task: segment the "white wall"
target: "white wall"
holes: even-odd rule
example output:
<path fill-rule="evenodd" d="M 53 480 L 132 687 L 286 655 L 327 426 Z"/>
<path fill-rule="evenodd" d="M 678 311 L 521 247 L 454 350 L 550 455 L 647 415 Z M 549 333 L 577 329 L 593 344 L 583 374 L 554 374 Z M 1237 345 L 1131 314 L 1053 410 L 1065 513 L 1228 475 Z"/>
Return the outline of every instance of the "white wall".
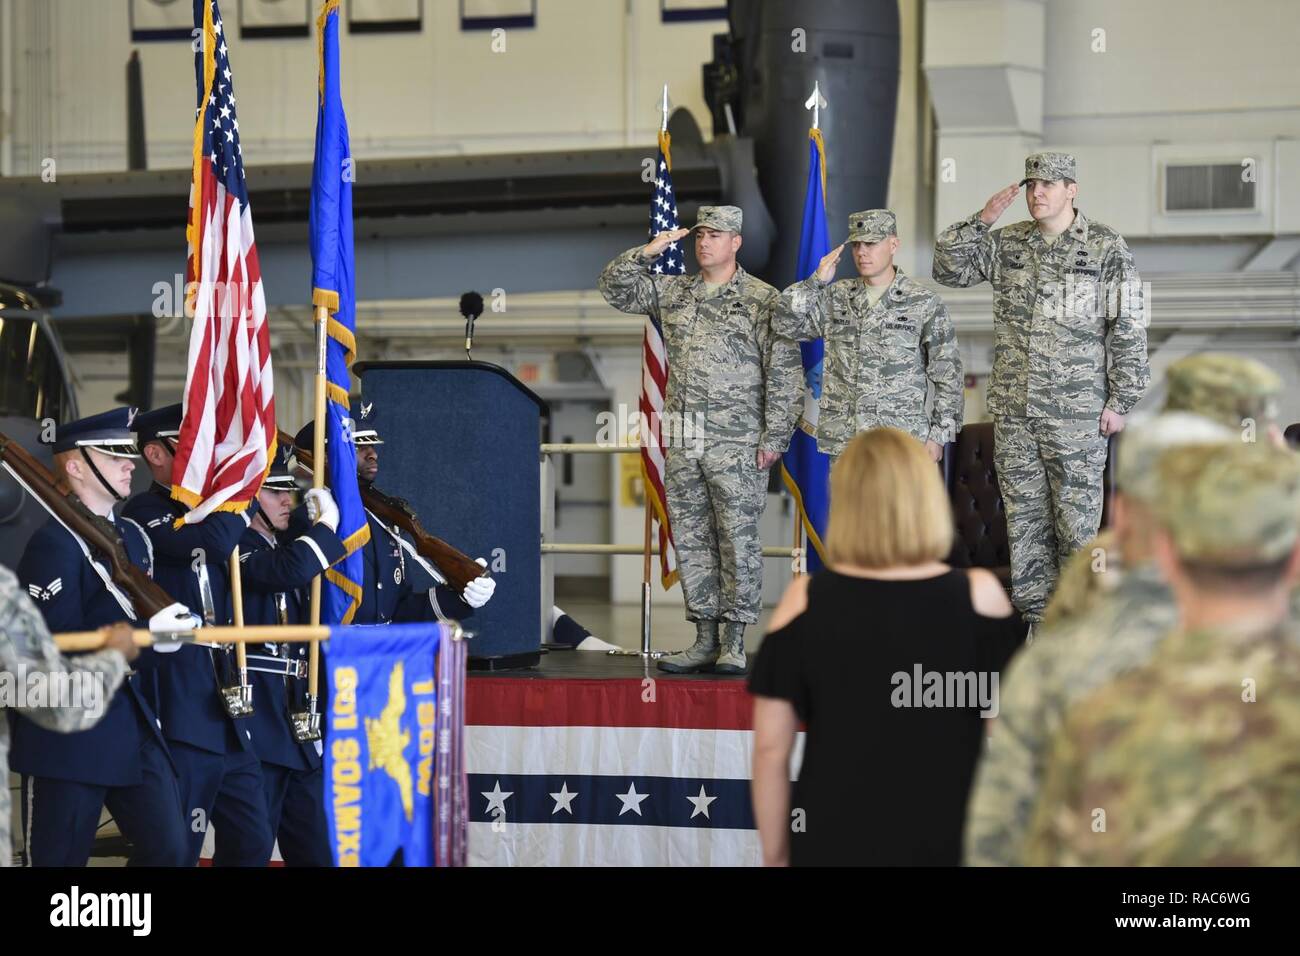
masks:
<path fill-rule="evenodd" d="M 1295 139 L 1300 138 L 1300 73 L 1295 64 L 1295 38 L 1300 35 L 1300 3 L 1289 0 L 1098 0 L 1044 0 L 1041 40 L 1019 30 L 1016 46 L 1007 47 L 1014 12 L 1026 10 L 1025 0 L 927 0 L 925 66 L 934 82 L 940 125 L 940 156 L 956 162 L 957 180 L 935 185 L 936 220 L 939 229 L 981 207 L 990 194 L 1021 176 L 1023 153 L 1041 148 L 1072 151 L 1079 161 L 1080 207 L 1130 236 L 1261 235 L 1300 233 L 1300 170 Z M 1239 163 L 1246 157 L 1257 161 L 1259 205 L 1257 213 L 1165 216 L 1161 211 L 1159 169 L 1169 159 Z M 964 69 L 989 81 L 1018 63 L 1041 63 L 1042 115 L 1026 115 L 1023 100 L 1013 119 L 991 128 L 972 127 L 968 109 L 943 107 L 972 84 L 944 83 Z M 1019 205 L 1007 215 L 1024 216 Z M 989 50 L 1007 54 L 990 59 Z M 1040 42 L 1041 57 L 1031 47 Z"/>
<path fill-rule="evenodd" d="M 725 21 L 661 24 L 659 0 L 542 0 L 536 28 L 507 30 L 505 52 L 493 53 L 490 33 L 460 31 L 457 0 L 425 0 L 423 29 L 420 33 L 339 34 L 346 106 L 354 154 L 359 158 L 605 146 L 653 142 L 659 118 L 655 108 L 664 81 L 675 103 L 690 108 L 707 134 L 708 114 L 703 101 L 700 66 L 711 57 L 711 35 L 725 29 Z M 15 116 L 14 175 L 39 173 L 39 160 L 49 154 L 66 173 L 125 168 L 125 66 L 132 48 L 140 50 L 145 86 L 145 117 L 151 168 L 187 165 L 195 99 L 192 56 L 188 41 L 130 43 L 128 0 L 0 0 L 12 6 Z M 238 0 L 224 0 L 220 6 L 227 26 L 243 148 L 249 165 L 310 160 L 314 139 L 317 79 L 316 37 L 247 40 L 238 37 Z M 38 127 L 47 117 L 53 120 L 47 136 Z"/>

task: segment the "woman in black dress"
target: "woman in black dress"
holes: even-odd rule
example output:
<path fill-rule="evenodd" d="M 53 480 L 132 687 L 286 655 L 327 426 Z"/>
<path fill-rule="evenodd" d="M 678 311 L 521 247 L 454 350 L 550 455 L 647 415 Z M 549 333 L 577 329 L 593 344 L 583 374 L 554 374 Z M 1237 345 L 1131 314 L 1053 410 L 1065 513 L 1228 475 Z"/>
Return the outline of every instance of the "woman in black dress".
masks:
<path fill-rule="evenodd" d="M 953 520 L 939 472 L 921 444 L 904 432 L 882 427 L 857 435 L 832 469 L 827 569 L 813 577 L 796 577 L 776 609 L 748 685 L 755 696 L 753 800 L 766 865 L 959 865 L 965 808 L 984 734 L 983 716 L 996 716 L 997 675 L 1023 639 L 1024 627 L 995 576 L 985 569 L 955 570 L 941 561 L 951 548 Z M 808 730 L 798 781 L 790 785 L 790 758 L 800 721 Z"/>

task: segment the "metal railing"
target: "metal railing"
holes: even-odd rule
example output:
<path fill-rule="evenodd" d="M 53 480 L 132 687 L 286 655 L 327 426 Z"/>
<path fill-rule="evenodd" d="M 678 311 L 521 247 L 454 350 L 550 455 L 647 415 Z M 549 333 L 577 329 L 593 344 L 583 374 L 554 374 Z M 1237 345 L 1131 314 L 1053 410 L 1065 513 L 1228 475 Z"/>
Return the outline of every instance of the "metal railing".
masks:
<path fill-rule="evenodd" d="M 649 520 L 643 544 L 583 543 L 558 543 L 551 540 L 555 534 L 554 456 L 564 454 L 641 454 L 639 445 L 611 445 L 595 443 L 544 443 L 540 445 L 541 491 L 541 583 L 543 610 L 543 641 L 554 602 L 554 578 L 553 555 L 639 555 L 643 558 L 641 651 L 610 651 L 611 654 L 626 654 L 649 658 L 661 657 L 663 652 L 651 650 L 651 594 L 650 557 L 661 554 L 658 545 L 652 543 Z M 762 548 L 763 557 L 796 557 L 801 549 L 797 545 L 790 547 L 767 546 Z M 645 507 L 649 513 L 650 507 L 647 499 Z"/>

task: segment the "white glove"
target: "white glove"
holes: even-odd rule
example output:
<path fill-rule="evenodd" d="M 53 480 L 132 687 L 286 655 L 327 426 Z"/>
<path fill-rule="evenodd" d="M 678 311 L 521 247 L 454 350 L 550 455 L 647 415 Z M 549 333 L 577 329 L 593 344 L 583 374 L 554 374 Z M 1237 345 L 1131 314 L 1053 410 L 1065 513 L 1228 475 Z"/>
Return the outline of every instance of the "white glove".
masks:
<path fill-rule="evenodd" d="M 476 609 L 485 605 L 494 593 L 496 583 L 494 579 L 489 577 L 478 577 L 467 584 L 462 594 L 463 600 L 472 608 Z M 486 567 L 487 563 L 484 558 L 475 559 L 481 566 Z"/>
<path fill-rule="evenodd" d="M 330 491 L 325 488 L 313 488 L 306 493 L 305 499 L 309 518 L 312 522 L 325 524 L 332 531 L 337 531 L 339 520 L 339 509 Z"/>
<path fill-rule="evenodd" d="M 160 636 L 193 630 L 199 626 L 201 620 L 185 606 L 177 602 L 170 605 L 153 615 L 148 622 L 151 634 Z M 152 648 L 159 653 L 171 653 L 180 649 L 182 641 L 161 641 L 156 638 Z"/>

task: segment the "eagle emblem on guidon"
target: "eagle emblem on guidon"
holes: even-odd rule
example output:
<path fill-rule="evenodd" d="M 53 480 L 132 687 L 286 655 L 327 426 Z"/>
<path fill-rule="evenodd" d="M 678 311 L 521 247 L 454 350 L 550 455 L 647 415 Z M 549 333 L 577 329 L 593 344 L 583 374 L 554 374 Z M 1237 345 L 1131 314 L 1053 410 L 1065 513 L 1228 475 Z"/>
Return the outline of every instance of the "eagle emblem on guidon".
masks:
<path fill-rule="evenodd" d="M 404 664 L 399 660 L 394 666 L 390 675 L 388 701 L 378 718 L 365 717 L 365 723 L 370 770 L 381 769 L 397 784 L 405 816 L 408 823 L 413 820 L 413 781 L 410 765 L 403 753 L 411 738 L 410 732 L 401 729 L 401 719 L 406 709 L 406 696 L 404 690 Z"/>

